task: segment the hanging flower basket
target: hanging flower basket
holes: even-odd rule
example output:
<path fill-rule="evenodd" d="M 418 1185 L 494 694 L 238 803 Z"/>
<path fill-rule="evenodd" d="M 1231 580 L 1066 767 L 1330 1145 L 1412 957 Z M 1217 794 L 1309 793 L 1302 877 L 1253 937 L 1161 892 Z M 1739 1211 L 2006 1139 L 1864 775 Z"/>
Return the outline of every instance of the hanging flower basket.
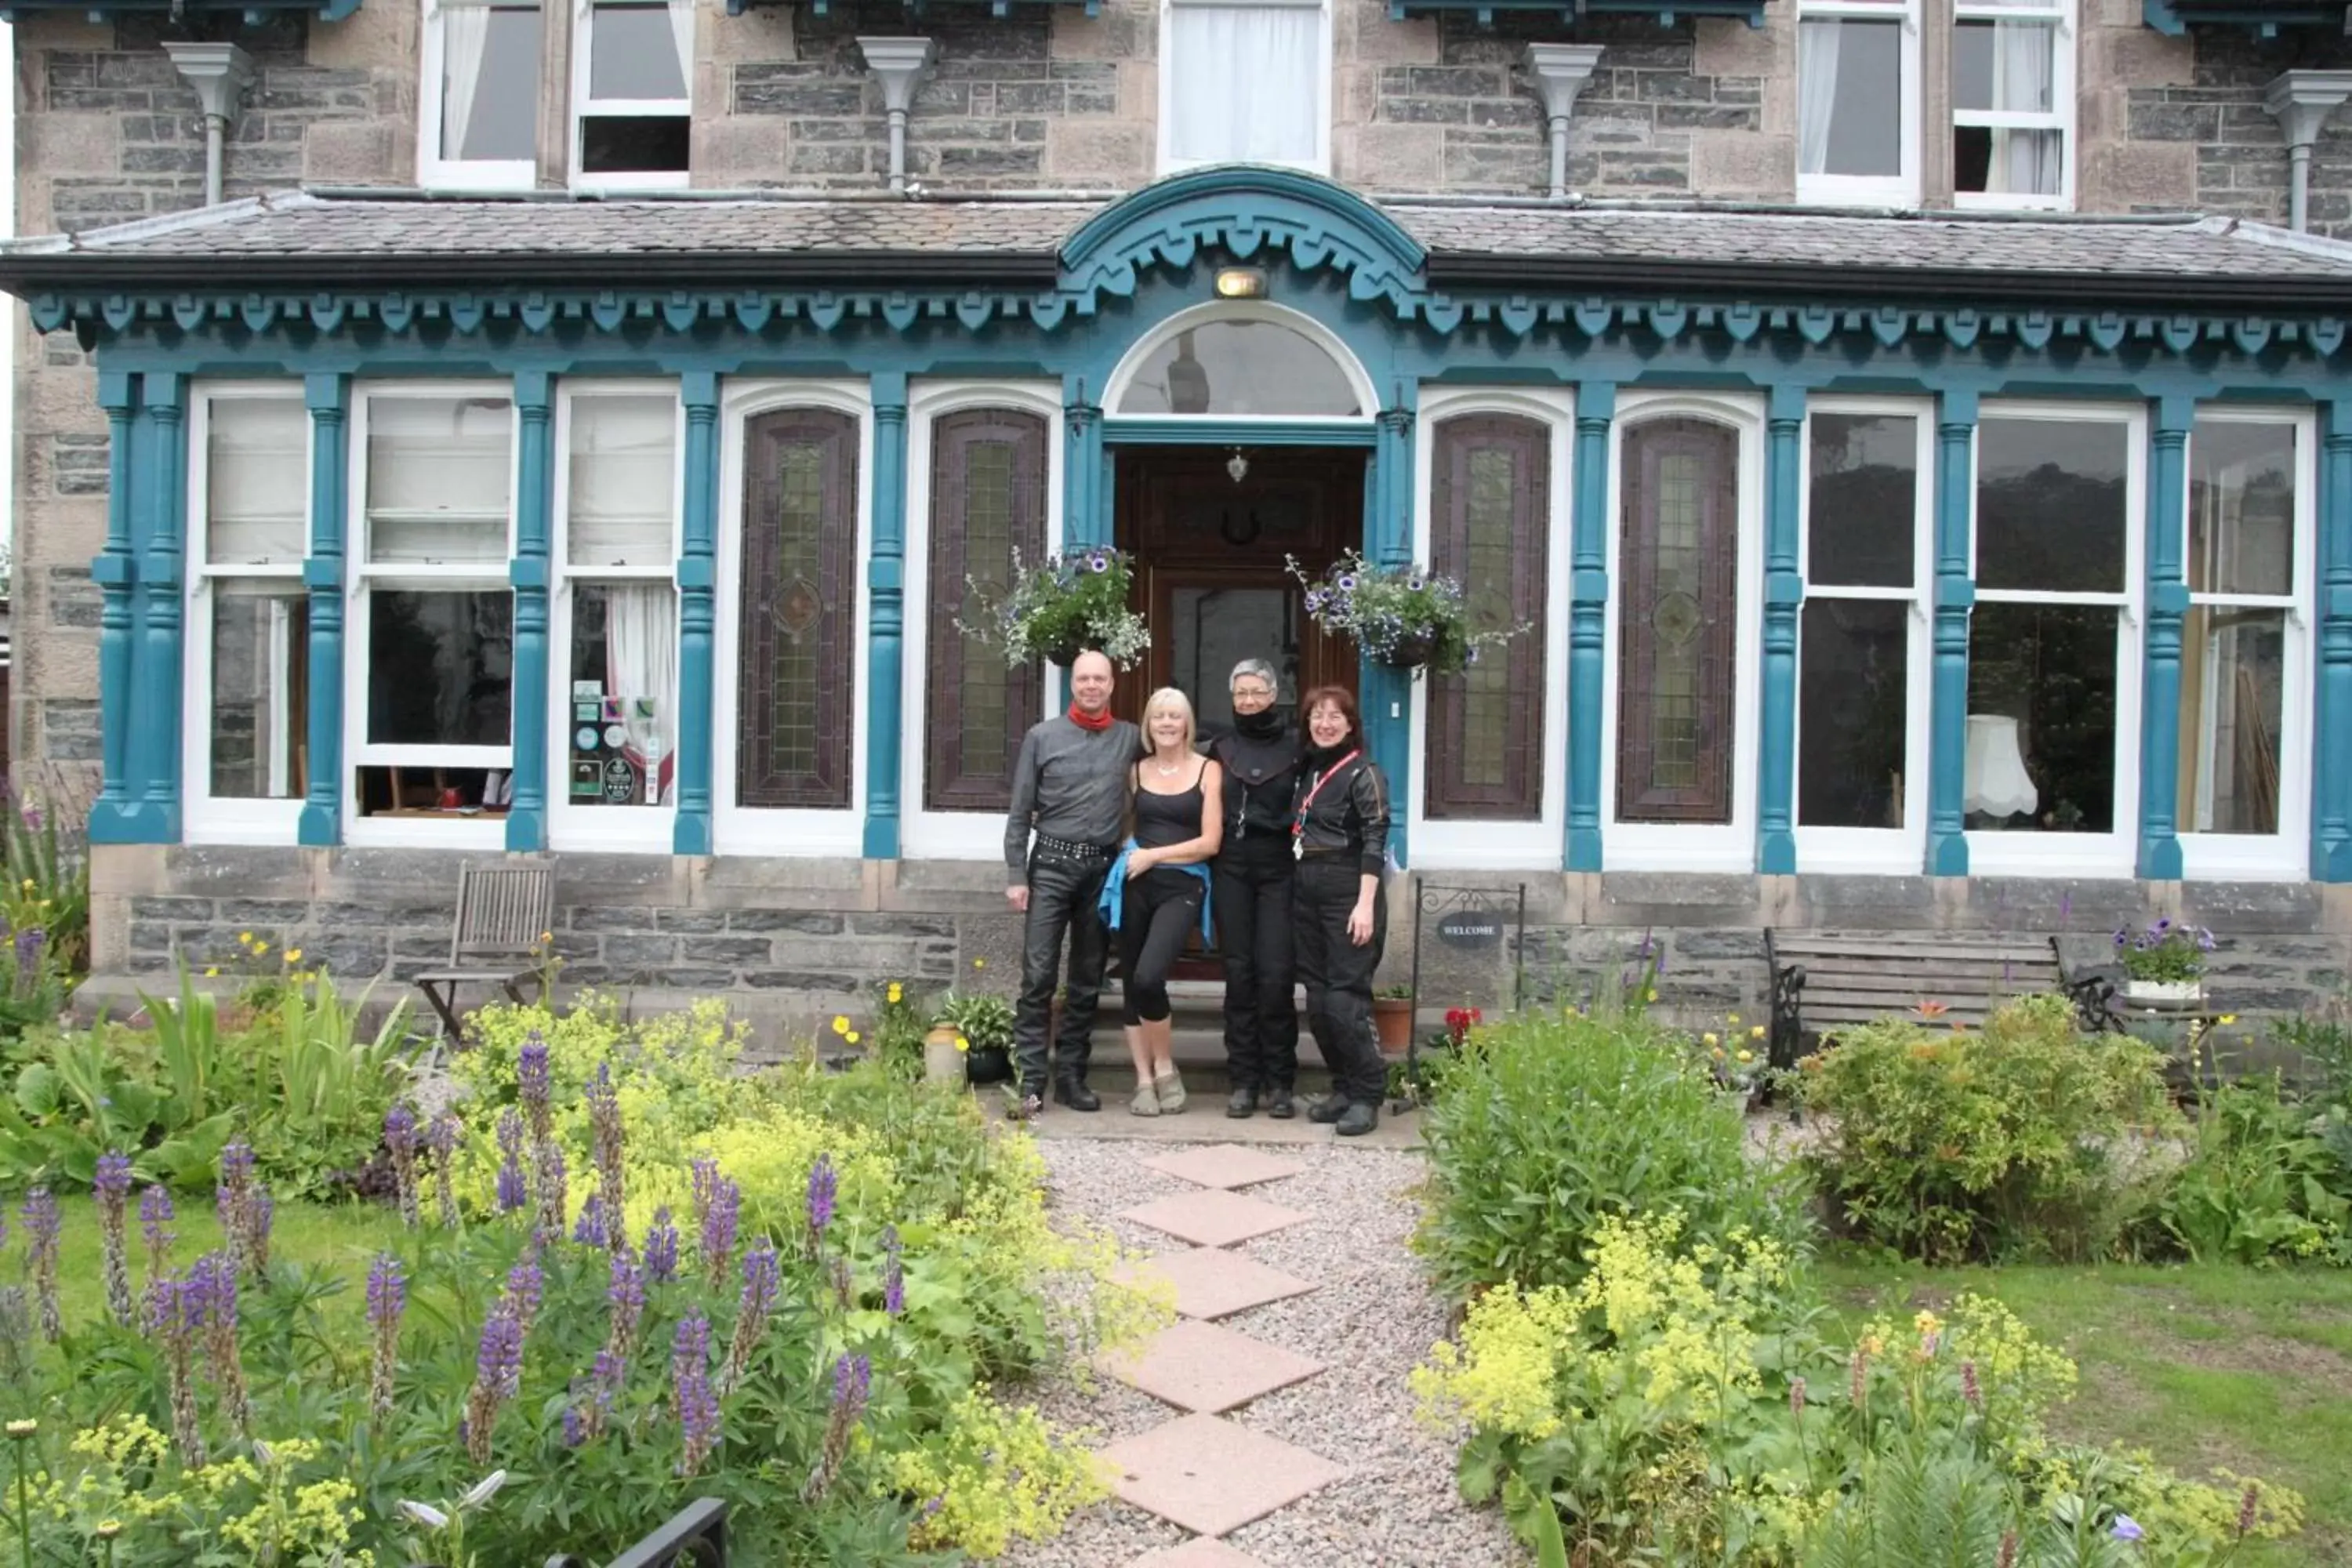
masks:
<path fill-rule="evenodd" d="M 1066 668 L 1088 648 L 1104 652 L 1118 668 L 1132 668 L 1150 644 L 1144 619 L 1129 607 L 1132 577 L 1130 559 L 1125 552 L 1105 546 L 1047 556 L 1042 563 L 1026 566 L 1014 551 L 1009 585 L 966 578 L 982 613 L 973 624 L 959 617 L 955 624 L 962 634 L 998 651 L 1009 668 L 1020 668 L 1041 658 Z"/>
<path fill-rule="evenodd" d="M 1465 591 L 1454 579 L 1426 573 L 1418 567 L 1377 567 L 1351 550 L 1342 554 L 1319 578 L 1309 579 L 1295 558 L 1286 558 L 1291 574 L 1305 588 L 1306 612 L 1324 632 L 1351 640 L 1366 658 L 1382 667 L 1445 675 L 1458 673 L 1477 661 L 1482 649 L 1501 645 L 1528 629 L 1532 623 L 1474 633 Z"/>

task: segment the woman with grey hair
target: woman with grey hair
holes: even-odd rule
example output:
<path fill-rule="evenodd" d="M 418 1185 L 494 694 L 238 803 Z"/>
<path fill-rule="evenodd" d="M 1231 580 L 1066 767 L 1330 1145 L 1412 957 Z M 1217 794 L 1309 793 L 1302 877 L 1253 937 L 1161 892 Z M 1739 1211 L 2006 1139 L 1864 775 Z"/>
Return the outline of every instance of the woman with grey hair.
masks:
<path fill-rule="evenodd" d="M 1225 976 L 1224 1034 L 1232 1090 L 1226 1114 L 1234 1119 L 1249 1118 L 1263 1102 L 1271 1117 L 1293 1117 L 1298 1036 L 1290 914 L 1296 861 L 1289 843 L 1293 798 L 1301 753 L 1300 735 L 1278 710 L 1279 679 L 1269 662 L 1253 658 L 1237 663 L 1229 679 L 1234 728 L 1215 741 L 1212 752 L 1223 768 L 1223 844 L 1213 864 L 1213 902 Z"/>

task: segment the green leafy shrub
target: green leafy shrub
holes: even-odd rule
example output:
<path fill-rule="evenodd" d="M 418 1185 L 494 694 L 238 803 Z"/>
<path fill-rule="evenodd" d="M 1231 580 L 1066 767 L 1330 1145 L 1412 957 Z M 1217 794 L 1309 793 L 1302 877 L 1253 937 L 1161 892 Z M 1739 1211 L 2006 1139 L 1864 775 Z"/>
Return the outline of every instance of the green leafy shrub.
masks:
<path fill-rule="evenodd" d="M 55 1020 L 62 1011 L 77 977 L 88 967 L 89 859 L 77 811 L 61 819 L 62 791 L 52 787 L 42 800 L 28 799 L 8 785 L 0 813 L 0 1042 L 15 1037 L 29 1026 Z"/>
<path fill-rule="evenodd" d="M 1457 1469 L 1465 1498 L 1495 1500 L 1541 1562 L 1719 1563 L 1758 1568 L 1992 1564 L 2004 1535 L 2036 1553 L 2017 1559 L 2039 1568 L 2098 1561 L 2056 1554 L 2057 1521 L 2086 1540 L 2111 1542 L 2125 1521 L 2144 1535 L 2142 1562 L 2191 1568 L 2248 1536 L 2291 1533 L 2303 1506 L 2295 1495 L 2225 1475 L 2223 1488 L 2184 1479 L 2144 1458 L 2064 1446 L 2047 1433 L 2049 1414 L 2072 1395 L 2077 1371 L 1995 1300 L 1962 1296 L 1947 1320 L 1924 1310 L 1905 1325 L 1878 1318 L 1843 1343 L 1824 1337 L 1825 1312 L 1781 1244 L 1738 1233 L 1718 1243 L 1687 1236 L 1677 1215 L 1601 1220 L 1584 1276 L 1574 1287 L 1500 1285 L 1472 1301 L 1456 1341 L 1441 1343 L 1412 1379 L 1427 1419 L 1469 1428 Z"/>
<path fill-rule="evenodd" d="M 2189 1159 L 2170 1177 L 2157 1213 L 2165 1236 L 2194 1261 L 2252 1264 L 2281 1259 L 2352 1262 L 2352 1203 L 2328 1184 L 2344 1168 L 2326 1141 L 2326 1120 L 2315 1124 L 2312 1109 L 2285 1097 L 2274 1074 L 2226 1084 L 2200 1095 L 2194 1115 L 2194 1144 Z"/>
<path fill-rule="evenodd" d="M 2172 1128 L 2157 1052 L 2140 1042 L 2114 1035 L 2082 1035 L 2065 997 L 2047 995 L 2019 999 L 1996 1011 L 1980 1032 L 1939 1031 L 1893 1017 L 1847 1034 L 1805 1064 L 1804 1103 L 1827 1114 L 1828 1127 L 1807 1157 L 1841 1226 L 1866 1240 L 1930 1262 L 2030 1257 L 2074 1260 L 2114 1254 L 2147 1196 L 2130 1158 L 2135 1130 Z"/>
<path fill-rule="evenodd" d="M 1745 1127 L 1738 1102 L 1719 1093 L 1680 1040 L 1633 1012 L 1596 1016 L 1573 1012 L 1524 1015 L 1475 1029 L 1438 1070 L 1438 1089 L 1423 1128 L 1431 1165 L 1428 1198 L 1416 1240 L 1442 1289 L 1458 1297 L 1508 1280 L 1528 1287 L 1573 1285 L 1589 1268 L 1588 1248 L 1603 1218 L 1674 1210 L 1696 1240 L 1719 1240 L 1738 1229 L 1793 1247 L 1803 1232 L 1801 1176 L 1789 1167 L 1759 1167 L 1745 1159 Z"/>

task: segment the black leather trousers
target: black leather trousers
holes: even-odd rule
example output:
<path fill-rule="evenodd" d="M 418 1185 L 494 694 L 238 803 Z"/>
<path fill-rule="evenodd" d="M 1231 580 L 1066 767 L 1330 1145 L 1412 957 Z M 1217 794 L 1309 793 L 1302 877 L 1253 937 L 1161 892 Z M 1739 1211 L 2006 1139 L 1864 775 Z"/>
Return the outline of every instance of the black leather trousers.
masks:
<path fill-rule="evenodd" d="M 1308 1026 L 1334 1077 L 1335 1089 L 1349 1101 L 1378 1106 L 1386 1096 L 1386 1067 L 1380 1055 L 1372 1016 L 1373 978 L 1383 954 L 1386 931 L 1385 900 L 1375 892 L 1373 940 L 1360 947 L 1350 942 L 1345 927 L 1362 887 L 1360 865 L 1353 854 L 1307 858 L 1296 874 L 1293 922 L 1297 973 L 1305 990 Z"/>
<path fill-rule="evenodd" d="M 1264 1091 L 1295 1087 L 1299 1025 L 1294 996 L 1292 910 L 1295 863 L 1286 837 L 1255 837 L 1224 850 L 1213 863 L 1214 914 L 1224 975 L 1223 1023 L 1232 1087 Z"/>
<path fill-rule="evenodd" d="M 1107 858 L 1083 864 L 1032 854 L 1026 879 L 1031 896 L 1024 926 L 1022 987 L 1016 1005 L 1014 1049 L 1020 1089 L 1043 1096 L 1048 1080 L 1047 1035 L 1066 933 L 1068 941 L 1067 979 L 1051 1073 L 1054 1079 L 1084 1081 L 1090 1052 L 1092 1029 L 1106 965 L 1108 937 L 1097 903 L 1109 864 Z"/>

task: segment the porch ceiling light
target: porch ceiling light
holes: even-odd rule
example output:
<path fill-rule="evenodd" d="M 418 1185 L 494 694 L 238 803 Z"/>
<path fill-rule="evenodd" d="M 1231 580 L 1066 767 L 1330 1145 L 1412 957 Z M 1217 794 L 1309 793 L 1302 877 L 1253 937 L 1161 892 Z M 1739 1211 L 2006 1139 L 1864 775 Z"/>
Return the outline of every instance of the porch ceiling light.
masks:
<path fill-rule="evenodd" d="M 1219 270 L 1215 278 L 1215 291 L 1220 298 L 1227 299 L 1248 300 L 1264 298 L 1267 291 L 1267 278 L 1264 269 L 1252 268 L 1229 268 Z"/>
<path fill-rule="evenodd" d="M 1241 448 L 1235 447 L 1225 467 L 1226 470 L 1234 482 L 1238 485 L 1244 480 L 1249 471 L 1250 464 Z"/>

